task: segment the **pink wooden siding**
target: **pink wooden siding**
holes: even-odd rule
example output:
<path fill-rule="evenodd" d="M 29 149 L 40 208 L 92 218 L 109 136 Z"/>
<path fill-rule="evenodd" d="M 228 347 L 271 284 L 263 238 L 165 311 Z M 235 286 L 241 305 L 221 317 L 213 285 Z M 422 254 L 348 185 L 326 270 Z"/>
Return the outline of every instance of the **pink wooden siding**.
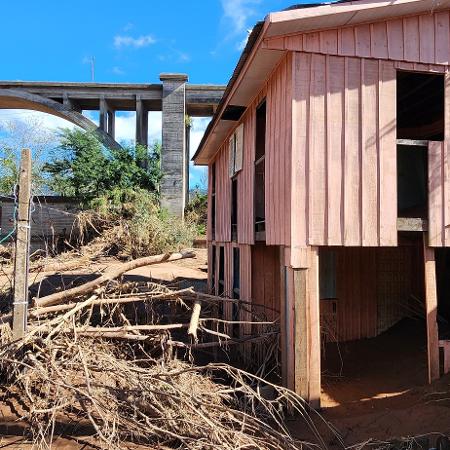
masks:
<path fill-rule="evenodd" d="M 450 242 L 448 231 L 448 227 L 450 224 L 450 220 L 448 204 L 449 202 L 449 169 L 448 146 L 441 142 L 429 142 L 428 178 L 429 206 L 429 245 L 434 247 L 449 246 Z"/>
<path fill-rule="evenodd" d="M 286 181 L 290 179 L 291 173 L 290 159 L 292 138 L 292 54 L 283 60 L 264 86 L 230 134 L 243 122 L 244 130 L 243 169 L 236 175 L 238 184 L 238 230 L 237 243 L 242 244 L 254 244 L 254 172 L 256 108 L 265 97 L 267 104 L 265 179 L 266 239 L 267 245 L 290 245 L 290 185 Z M 216 167 L 216 223 L 215 242 L 229 242 L 231 238 L 231 184 L 228 168 L 229 154 L 226 139 L 215 159 Z"/>
<path fill-rule="evenodd" d="M 231 239 L 231 183 L 229 173 L 229 154 L 226 142 L 220 149 L 215 161 L 216 167 L 216 215 L 215 238 L 216 242 L 229 242 Z"/>
<path fill-rule="evenodd" d="M 412 295 L 418 298 L 423 298 L 422 278 L 416 276 L 423 268 L 421 248 L 413 245 L 407 245 L 394 248 L 336 248 L 336 285 L 337 325 L 335 330 L 326 329 L 326 321 L 322 323 L 324 335 L 328 335 L 328 341 L 347 341 L 375 337 L 390 328 L 404 317 L 408 300 Z M 321 307 L 324 311 L 329 300 L 321 300 Z"/>
<path fill-rule="evenodd" d="M 240 253 L 240 299 L 246 301 L 250 301 L 252 296 L 251 289 L 251 245 L 239 245 Z"/>
<path fill-rule="evenodd" d="M 267 113 L 266 136 L 265 177 L 265 203 L 266 225 L 266 245 L 290 245 L 290 200 L 291 188 L 288 181 L 291 176 L 291 166 L 290 161 L 292 142 L 292 54 L 289 54 L 278 67 L 273 74 L 267 86 Z"/>
<path fill-rule="evenodd" d="M 292 175 L 292 204 L 291 260 L 294 267 L 302 267 L 301 251 L 307 245 L 382 246 L 397 245 L 396 146 L 396 71 L 392 62 L 301 53 L 294 53 L 294 81 Z"/>
<path fill-rule="evenodd" d="M 252 297 L 251 280 L 252 275 L 251 256 L 251 251 L 252 247 L 249 245 L 239 245 L 240 253 L 240 299 L 246 301 L 250 302 Z M 249 305 L 242 309 L 240 320 L 250 322 L 252 319 L 251 310 L 251 306 Z M 242 327 L 242 335 L 250 335 L 252 331 L 251 328 L 251 324 L 244 324 Z"/>
<path fill-rule="evenodd" d="M 213 173 L 212 168 L 213 164 L 209 164 L 208 167 L 208 191 L 207 196 L 208 194 L 207 215 L 207 228 L 206 232 L 207 236 L 207 240 L 208 242 L 212 241 L 213 236 L 212 229 L 212 203 L 213 181 Z"/>
<path fill-rule="evenodd" d="M 254 166 L 255 144 L 255 116 L 256 108 L 254 103 L 248 109 L 242 121 L 244 125 L 243 162 L 243 167 L 237 176 L 238 188 L 238 243 L 243 244 L 254 244 L 254 209 L 253 205 L 254 197 Z"/>
<path fill-rule="evenodd" d="M 263 45 L 272 49 L 301 51 L 334 55 L 401 61 L 417 62 L 429 64 L 448 65 L 450 53 L 450 21 L 449 10 L 430 14 L 389 20 L 375 23 L 309 33 L 273 38 L 266 41 Z"/>

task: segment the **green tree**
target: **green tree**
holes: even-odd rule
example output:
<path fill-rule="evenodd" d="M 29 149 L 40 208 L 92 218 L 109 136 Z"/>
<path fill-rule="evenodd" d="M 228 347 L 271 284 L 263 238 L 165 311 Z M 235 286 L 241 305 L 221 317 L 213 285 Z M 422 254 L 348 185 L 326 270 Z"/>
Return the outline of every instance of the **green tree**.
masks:
<path fill-rule="evenodd" d="M 102 145 L 93 133 L 77 130 L 63 129 L 60 134 L 61 144 L 51 161 L 45 164 L 44 170 L 49 177 L 49 186 L 52 191 L 61 195 L 78 197 L 82 202 L 89 202 L 96 198 L 112 195 L 117 199 L 118 193 L 140 188 L 144 189 L 157 195 L 159 190 L 160 170 L 160 145 L 155 145 L 150 150 L 146 147 L 142 146 L 107 149 Z"/>
<path fill-rule="evenodd" d="M 56 144 L 54 133 L 50 130 L 46 128 L 42 118 L 31 116 L 24 119 L 4 120 L 0 122 L 0 132 L 1 136 L 0 147 L 0 194 L 10 194 L 18 181 L 20 154 L 22 148 L 30 148 L 32 156 L 32 170 L 33 192 L 43 194 L 46 190 L 46 181 L 42 169 L 44 156 L 48 148 Z"/>

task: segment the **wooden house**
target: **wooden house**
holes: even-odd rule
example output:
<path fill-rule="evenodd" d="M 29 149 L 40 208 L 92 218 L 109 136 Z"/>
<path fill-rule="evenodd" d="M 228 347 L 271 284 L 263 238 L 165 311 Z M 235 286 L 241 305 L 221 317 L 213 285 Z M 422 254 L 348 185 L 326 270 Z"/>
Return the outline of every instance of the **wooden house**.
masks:
<path fill-rule="evenodd" d="M 255 26 L 221 101 L 194 158 L 196 164 L 209 166 L 209 213 L 208 218 L 209 286 L 217 294 L 271 306 L 279 312 L 281 335 L 281 360 L 284 383 L 316 405 L 321 401 L 321 335 L 342 342 L 376 337 L 397 323 L 411 310 L 413 301 L 421 301 L 426 322 L 426 341 L 429 382 L 439 377 L 439 343 L 446 347 L 446 319 L 438 326 L 437 315 L 450 319 L 450 255 L 446 252 L 450 243 L 450 0 L 359 0 L 307 7 L 301 5 L 271 14 Z"/>

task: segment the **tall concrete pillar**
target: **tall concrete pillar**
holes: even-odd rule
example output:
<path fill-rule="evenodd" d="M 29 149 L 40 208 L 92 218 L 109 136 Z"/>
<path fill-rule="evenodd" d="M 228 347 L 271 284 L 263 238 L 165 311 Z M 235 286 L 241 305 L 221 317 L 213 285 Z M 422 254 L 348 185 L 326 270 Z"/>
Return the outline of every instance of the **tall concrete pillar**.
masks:
<path fill-rule="evenodd" d="M 108 122 L 107 131 L 110 136 L 114 139 L 115 139 L 115 111 L 111 109 L 109 109 L 107 115 L 108 113 Z"/>
<path fill-rule="evenodd" d="M 148 144 L 148 113 L 140 96 L 136 96 L 136 144 L 147 146 Z"/>
<path fill-rule="evenodd" d="M 106 132 L 114 139 L 115 137 L 115 112 L 108 104 L 108 103 L 104 97 L 100 98 L 99 113 L 99 128 Z"/>
<path fill-rule="evenodd" d="M 106 101 L 104 97 L 100 98 L 99 111 L 99 128 L 104 131 L 107 132 L 107 125 L 108 119 L 107 115 L 108 109 Z"/>
<path fill-rule="evenodd" d="M 184 74 L 161 74 L 160 79 L 163 84 L 162 109 L 162 143 L 161 166 L 162 171 L 161 190 L 161 204 L 169 213 L 183 218 L 187 193 L 186 166 L 188 163 L 188 159 L 186 155 L 186 131 L 185 120 L 186 110 L 185 87 L 188 77 Z"/>

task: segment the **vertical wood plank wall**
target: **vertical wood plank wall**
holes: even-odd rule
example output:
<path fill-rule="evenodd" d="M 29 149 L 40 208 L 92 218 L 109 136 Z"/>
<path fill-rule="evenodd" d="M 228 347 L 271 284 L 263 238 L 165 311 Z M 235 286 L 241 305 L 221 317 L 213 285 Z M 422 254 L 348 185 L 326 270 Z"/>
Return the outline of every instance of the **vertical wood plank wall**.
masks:
<path fill-rule="evenodd" d="M 396 146 L 396 71 L 393 62 L 295 52 L 294 57 L 293 138 L 292 155 L 292 167 L 296 168 L 292 174 L 292 210 L 291 259 L 294 267 L 302 262 L 298 254 L 305 246 L 393 246 L 397 245 Z"/>
<path fill-rule="evenodd" d="M 450 60 L 450 16 L 449 11 L 440 11 L 434 13 L 393 19 L 370 24 L 366 24 L 322 31 L 279 37 L 266 40 L 263 47 L 279 50 L 289 50 L 343 56 L 370 58 L 386 60 L 414 62 L 426 64 L 448 65 Z"/>
<path fill-rule="evenodd" d="M 215 161 L 216 173 L 216 206 L 215 211 L 216 215 L 215 222 L 215 240 L 218 242 L 230 242 L 231 238 L 231 184 L 229 174 L 229 153 L 227 143 L 223 144 Z"/>
<path fill-rule="evenodd" d="M 267 116 L 266 139 L 265 174 L 265 203 L 266 241 L 267 245 L 290 245 L 290 206 L 291 186 L 287 181 L 291 176 L 291 167 L 290 160 L 292 141 L 292 54 L 288 54 L 272 75 L 267 87 Z"/>
<path fill-rule="evenodd" d="M 207 222 L 206 237 L 208 242 L 213 241 L 212 224 L 213 223 L 212 216 L 212 203 L 211 198 L 212 200 L 213 184 L 213 175 L 212 170 L 213 164 L 208 164 L 208 188 L 207 196 L 208 194 L 207 213 Z M 217 208 L 217 203 L 216 206 Z"/>
<path fill-rule="evenodd" d="M 242 122 L 244 126 L 243 161 L 243 166 L 241 172 L 237 175 L 238 191 L 238 212 L 237 216 L 238 224 L 238 243 L 243 244 L 254 244 L 254 209 L 253 205 L 254 197 L 254 168 L 255 144 L 256 106 L 254 102 L 247 111 L 244 116 Z"/>
<path fill-rule="evenodd" d="M 423 263 L 419 245 L 405 245 L 397 248 L 336 248 L 336 286 L 337 322 L 336 330 L 330 330 L 324 329 L 323 332 L 332 336 L 340 342 L 374 337 L 385 331 L 395 324 L 405 316 L 405 307 L 412 295 L 420 299 L 424 298 L 423 285 L 417 282 L 417 274 L 423 273 Z M 325 309 L 327 300 L 321 300 L 321 308 Z"/>
<path fill-rule="evenodd" d="M 282 60 L 260 92 L 256 97 L 234 129 L 244 123 L 244 140 L 243 169 L 236 175 L 238 187 L 238 230 L 237 243 L 242 244 L 254 244 L 254 173 L 256 108 L 265 97 L 267 102 L 266 147 L 265 177 L 266 239 L 267 245 L 290 245 L 290 184 L 285 182 L 291 177 L 291 163 L 290 159 L 292 136 L 292 88 L 292 54 Z M 228 138 L 222 145 L 213 161 L 216 165 L 216 225 L 215 242 L 229 242 L 231 238 L 231 183 L 228 170 L 229 153 L 227 144 Z M 211 217 L 211 208 L 207 212 Z"/>

